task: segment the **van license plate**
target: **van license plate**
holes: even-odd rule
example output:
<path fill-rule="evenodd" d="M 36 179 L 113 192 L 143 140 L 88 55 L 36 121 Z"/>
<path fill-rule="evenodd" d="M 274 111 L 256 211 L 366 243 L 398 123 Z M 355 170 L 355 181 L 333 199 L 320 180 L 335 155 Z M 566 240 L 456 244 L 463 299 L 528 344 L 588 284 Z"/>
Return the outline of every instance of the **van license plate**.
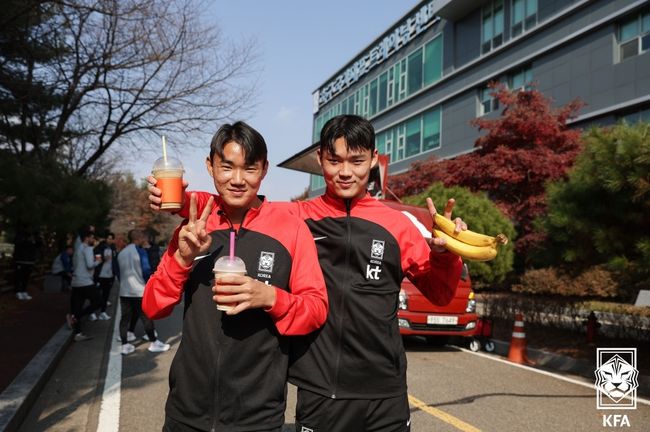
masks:
<path fill-rule="evenodd" d="M 427 318 L 427 324 L 432 325 L 436 324 L 437 325 L 457 325 L 458 321 L 458 317 L 454 316 L 444 316 L 432 315 L 428 315 Z"/>

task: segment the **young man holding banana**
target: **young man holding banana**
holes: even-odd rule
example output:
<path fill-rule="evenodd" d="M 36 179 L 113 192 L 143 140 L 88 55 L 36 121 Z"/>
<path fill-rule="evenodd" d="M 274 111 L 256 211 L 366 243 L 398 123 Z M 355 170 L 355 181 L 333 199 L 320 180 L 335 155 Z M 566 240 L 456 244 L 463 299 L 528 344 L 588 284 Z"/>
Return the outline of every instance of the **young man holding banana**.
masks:
<path fill-rule="evenodd" d="M 290 211 L 305 220 L 314 238 L 330 301 L 330 307 L 326 324 L 320 329 L 306 336 L 293 338 L 289 381 L 297 386 L 296 431 L 341 432 L 351 431 L 398 432 L 411 430 L 406 381 L 406 358 L 397 322 L 398 295 L 403 277 L 408 277 L 434 304 L 445 305 L 453 299 L 463 265 L 459 257 L 446 251 L 443 238 L 426 239 L 403 213 L 387 207 L 368 195 L 367 190 L 370 171 L 377 163 L 374 129 L 368 121 L 358 116 L 344 115 L 330 119 L 322 129 L 318 157 L 326 184 L 326 194 L 310 201 L 285 204 Z M 150 185 L 151 208 L 158 208 L 160 191 Z M 454 222 L 455 232 L 466 231 L 467 227 L 458 217 Z M 198 193 L 199 208 L 207 203 L 210 194 Z M 449 199 L 444 213 L 447 218 L 451 217 L 454 201 Z M 437 214 L 430 198 L 427 202 L 432 218 Z M 182 215 L 187 213 L 187 200 Z"/>

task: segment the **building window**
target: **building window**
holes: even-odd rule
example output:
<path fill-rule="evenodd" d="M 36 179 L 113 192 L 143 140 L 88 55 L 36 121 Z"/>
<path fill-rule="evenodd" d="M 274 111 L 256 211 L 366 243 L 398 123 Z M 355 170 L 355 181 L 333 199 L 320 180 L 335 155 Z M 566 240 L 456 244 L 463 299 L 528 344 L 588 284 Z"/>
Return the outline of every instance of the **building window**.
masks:
<path fill-rule="evenodd" d="M 443 60 L 442 55 L 442 35 L 439 35 L 425 45 L 424 50 L 424 85 L 427 86 L 439 80 L 442 75 L 442 64 Z"/>
<path fill-rule="evenodd" d="M 408 56 L 408 94 L 412 94 L 421 89 L 423 81 L 422 64 L 422 49 L 420 48 Z"/>
<path fill-rule="evenodd" d="M 437 108 L 432 110 L 425 112 L 423 116 L 423 137 L 422 152 L 441 147 L 440 146 L 440 124 L 441 110 Z"/>
<path fill-rule="evenodd" d="M 508 88 L 512 90 L 520 90 L 527 89 L 533 78 L 532 73 L 532 67 L 528 66 L 514 72 L 508 76 Z"/>
<path fill-rule="evenodd" d="M 369 110 L 368 115 L 370 116 L 374 115 L 377 111 L 378 83 L 378 79 L 374 79 L 370 84 L 369 89 Z"/>
<path fill-rule="evenodd" d="M 495 111 L 499 108 L 499 104 L 498 99 L 494 97 L 491 93 L 495 90 L 486 86 L 481 88 L 479 92 L 480 106 L 480 111 L 479 116 L 485 115 L 493 111 Z"/>
<path fill-rule="evenodd" d="M 427 111 L 422 114 L 417 115 L 396 126 L 381 132 L 376 135 L 376 145 L 378 152 L 389 156 L 390 162 L 395 162 L 440 147 L 440 128 L 441 110 L 439 107 Z"/>
<path fill-rule="evenodd" d="M 621 120 L 629 124 L 641 122 L 650 123 L 650 108 L 648 108 L 643 110 L 634 112 L 621 117 Z"/>
<path fill-rule="evenodd" d="M 388 103 L 387 99 L 388 93 L 387 89 L 389 88 L 387 84 L 388 80 L 388 72 L 385 72 L 379 76 L 379 84 L 378 107 L 378 113 L 386 109 Z"/>
<path fill-rule="evenodd" d="M 513 38 L 532 28 L 537 24 L 537 8 L 538 10 L 537 0 L 512 0 L 511 17 L 512 15 L 511 32 Z"/>
<path fill-rule="evenodd" d="M 324 178 L 323 176 L 311 174 L 310 177 L 310 190 L 312 191 L 323 188 L 325 187 L 325 183 Z"/>
<path fill-rule="evenodd" d="M 484 54 L 499 46 L 503 43 L 504 15 L 503 0 L 496 0 L 483 7 L 481 51 Z"/>
<path fill-rule="evenodd" d="M 620 61 L 624 60 L 650 50 L 650 11 L 642 14 L 636 15 L 631 19 L 620 25 L 618 38 L 619 40 L 619 57 Z"/>

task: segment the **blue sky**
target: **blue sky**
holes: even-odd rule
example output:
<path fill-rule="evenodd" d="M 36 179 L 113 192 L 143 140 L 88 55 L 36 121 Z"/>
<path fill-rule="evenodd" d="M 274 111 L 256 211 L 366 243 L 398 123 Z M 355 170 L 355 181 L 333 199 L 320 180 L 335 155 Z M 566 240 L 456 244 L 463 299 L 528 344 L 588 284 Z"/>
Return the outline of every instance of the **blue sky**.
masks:
<path fill-rule="evenodd" d="M 253 38 L 257 41 L 259 60 L 258 92 L 255 109 L 242 118 L 263 135 L 269 148 L 270 169 L 260 191 L 271 200 L 287 200 L 303 192 L 309 181 L 309 175 L 275 166 L 311 144 L 312 124 L 312 92 L 417 4 L 420 0 L 337 0 L 319 1 L 297 0 L 237 0 L 217 0 L 210 3 L 205 19 L 213 20 L 220 28 L 224 37 L 234 41 Z M 182 160 L 186 169 L 186 178 L 190 183 L 190 189 L 214 191 L 214 186 L 205 169 L 204 161 L 209 145 L 206 141 L 205 147 L 187 152 L 184 148 Z M 133 168 L 137 179 L 147 176 L 153 159 Z"/>

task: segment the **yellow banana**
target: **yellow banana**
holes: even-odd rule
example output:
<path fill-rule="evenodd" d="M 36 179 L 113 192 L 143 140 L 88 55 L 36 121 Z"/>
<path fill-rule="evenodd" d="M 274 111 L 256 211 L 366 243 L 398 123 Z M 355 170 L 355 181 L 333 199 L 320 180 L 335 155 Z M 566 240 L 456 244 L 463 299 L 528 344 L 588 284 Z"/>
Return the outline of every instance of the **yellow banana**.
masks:
<path fill-rule="evenodd" d="M 488 261 L 493 259 L 497 256 L 496 241 L 495 241 L 494 245 L 484 246 L 478 246 L 472 245 L 462 242 L 455 238 L 448 235 L 444 232 L 435 228 L 433 230 L 434 236 L 445 239 L 447 243 L 443 246 L 451 252 L 464 258 L 469 260 L 480 261 Z"/>
<path fill-rule="evenodd" d="M 483 247 L 495 247 L 499 244 L 503 245 L 507 244 L 508 240 L 504 234 L 500 234 L 495 237 L 490 236 L 468 230 L 462 231 L 458 233 L 454 233 L 455 223 L 449 219 L 438 213 L 436 213 L 434 220 L 437 227 L 450 237 L 468 245 Z"/>

